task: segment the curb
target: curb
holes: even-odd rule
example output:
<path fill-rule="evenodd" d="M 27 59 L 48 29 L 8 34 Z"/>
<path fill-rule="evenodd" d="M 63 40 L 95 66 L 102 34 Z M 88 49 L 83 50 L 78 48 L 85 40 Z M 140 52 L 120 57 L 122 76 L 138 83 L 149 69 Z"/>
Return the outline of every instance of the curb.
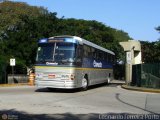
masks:
<path fill-rule="evenodd" d="M 138 87 L 129 86 L 125 85 L 121 85 L 122 88 L 129 90 L 131 90 L 143 92 L 149 92 L 156 93 L 160 93 L 160 89 L 154 89 L 150 88 Z"/>
<path fill-rule="evenodd" d="M 17 84 L 0 84 L 0 87 L 7 87 L 20 86 L 31 86 L 27 83 L 19 83 Z"/>

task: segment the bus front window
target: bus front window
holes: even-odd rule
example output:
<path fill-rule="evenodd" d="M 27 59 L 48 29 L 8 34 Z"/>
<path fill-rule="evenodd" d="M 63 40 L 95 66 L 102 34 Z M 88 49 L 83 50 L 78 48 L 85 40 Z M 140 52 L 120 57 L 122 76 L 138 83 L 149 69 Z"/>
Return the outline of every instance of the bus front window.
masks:
<path fill-rule="evenodd" d="M 56 45 L 54 57 L 54 61 L 63 63 L 70 62 L 68 63 L 74 62 L 75 56 L 75 44 L 71 43 L 57 43 Z"/>
<path fill-rule="evenodd" d="M 50 44 L 43 44 L 39 45 L 37 53 L 37 56 L 36 60 L 37 62 L 41 62 L 52 61 L 53 59 L 53 54 L 54 46 Z"/>
<path fill-rule="evenodd" d="M 73 43 L 60 42 L 58 43 L 44 44 L 40 44 L 38 48 L 37 57 L 36 61 L 39 63 L 49 62 L 53 62 L 58 63 L 58 65 L 62 64 L 73 63 L 75 60 L 75 46 L 77 46 Z"/>

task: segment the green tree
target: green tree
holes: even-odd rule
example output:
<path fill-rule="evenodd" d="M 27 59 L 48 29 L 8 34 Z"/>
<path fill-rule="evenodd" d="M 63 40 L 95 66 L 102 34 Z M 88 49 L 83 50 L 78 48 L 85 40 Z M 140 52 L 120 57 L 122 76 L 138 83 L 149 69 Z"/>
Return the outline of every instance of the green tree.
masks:
<path fill-rule="evenodd" d="M 55 24 L 57 21 L 56 13 L 49 13 L 45 8 L 41 7 L 30 6 L 25 3 L 7 1 L 5 2 L 0 3 L 0 22 L 1 20 L 0 24 L 0 37 L 1 55 L 5 56 L 8 58 L 12 56 L 16 57 L 17 59 L 21 61 L 25 64 L 28 65 L 33 64 L 35 57 L 37 43 L 37 39 L 50 36 L 53 31 L 54 33 Z"/>
<path fill-rule="evenodd" d="M 26 3 L 18 2 L 5 1 L 1 3 L 0 4 L 0 55 L 6 58 L 7 59 L 12 56 L 16 57 L 20 62 L 26 65 L 30 65 L 34 63 L 37 46 L 37 40 L 41 38 L 47 38 L 51 36 L 60 35 L 69 35 L 78 36 L 88 40 L 101 46 L 112 50 L 116 55 L 116 59 L 119 60 L 123 58 L 123 50 L 119 44 L 120 41 L 126 41 L 130 38 L 127 33 L 123 32 L 125 31 L 115 29 L 105 25 L 103 23 L 93 20 L 88 21 L 86 20 L 79 19 L 79 20 L 72 18 L 71 19 L 57 18 L 55 13 L 50 12 L 42 7 L 30 6 Z"/>
<path fill-rule="evenodd" d="M 142 49 L 141 47 L 142 51 L 142 61 L 145 63 L 155 63 L 160 62 L 160 49 L 159 42 L 153 42 L 141 41 L 141 43 Z"/>
<path fill-rule="evenodd" d="M 80 20 L 75 19 L 71 18 L 73 19 L 60 19 L 57 31 L 59 31 L 59 34 L 65 34 L 78 36 L 88 40 L 94 43 L 111 50 L 116 53 L 116 59 L 117 61 L 124 60 L 124 53 L 123 49 L 119 44 L 119 42 L 123 41 L 127 41 L 127 40 L 131 39 L 128 34 L 121 30 L 117 30 L 107 26 L 102 23 L 98 22 L 93 20 L 94 21 L 89 21 L 80 19 Z"/>

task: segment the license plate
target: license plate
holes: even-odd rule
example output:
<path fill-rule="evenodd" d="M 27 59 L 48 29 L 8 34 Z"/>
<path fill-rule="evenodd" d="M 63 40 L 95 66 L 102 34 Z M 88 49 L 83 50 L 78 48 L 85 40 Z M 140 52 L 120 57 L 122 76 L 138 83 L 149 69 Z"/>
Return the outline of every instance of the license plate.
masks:
<path fill-rule="evenodd" d="M 49 74 L 48 77 L 50 79 L 54 79 L 56 76 L 53 74 Z"/>

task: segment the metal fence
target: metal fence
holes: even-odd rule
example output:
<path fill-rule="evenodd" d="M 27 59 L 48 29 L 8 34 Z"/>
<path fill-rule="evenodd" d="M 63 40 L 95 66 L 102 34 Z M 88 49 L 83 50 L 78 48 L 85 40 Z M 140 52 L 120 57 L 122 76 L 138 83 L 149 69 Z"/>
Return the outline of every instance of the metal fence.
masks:
<path fill-rule="evenodd" d="M 132 76 L 132 81 L 131 85 L 134 85 L 140 87 L 155 88 L 160 88 L 160 63 L 155 63 L 153 64 L 143 64 L 133 65 Z"/>
<path fill-rule="evenodd" d="M 21 66 L 17 65 L 14 67 L 14 71 L 13 74 L 15 75 L 12 75 L 12 71 L 11 68 L 12 70 L 11 66 L 10 66 L 6 64 L 4 63 L 6 62 L 0 62 L 0 84 L 9 84 L 24 83 L 28 83 L 28 80 L 27 69 Z"/>
<path fill-rule="evenodd" d="M 8 74 L 8 80 L 7 78 L 8 84 L 22 83 L 28 83 L 29 82 L 29 78 L 28 75 L 22 74 L 16 74 L 13 76 L 12 74 Z"/>

